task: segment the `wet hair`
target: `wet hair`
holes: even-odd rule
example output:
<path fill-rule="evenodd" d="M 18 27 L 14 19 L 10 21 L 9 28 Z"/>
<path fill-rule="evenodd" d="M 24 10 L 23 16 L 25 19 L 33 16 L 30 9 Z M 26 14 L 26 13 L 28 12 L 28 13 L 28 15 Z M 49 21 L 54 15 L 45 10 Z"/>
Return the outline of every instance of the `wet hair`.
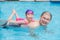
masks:
<path fill-rule="evenodd" d="M 34 13 L 32 10 L 28 9 L 25 13 L 26 16 L 30 10 L 31 11 L 33 15 Z"/>
<path fill-rule="evenodd" d="M 49 13 L 50 17 L 50 21 L 52 18 L 52 14 L 50 12 L 46 11 L 45 11 L 41 14 L 41 18 L 45 13 Z"/>

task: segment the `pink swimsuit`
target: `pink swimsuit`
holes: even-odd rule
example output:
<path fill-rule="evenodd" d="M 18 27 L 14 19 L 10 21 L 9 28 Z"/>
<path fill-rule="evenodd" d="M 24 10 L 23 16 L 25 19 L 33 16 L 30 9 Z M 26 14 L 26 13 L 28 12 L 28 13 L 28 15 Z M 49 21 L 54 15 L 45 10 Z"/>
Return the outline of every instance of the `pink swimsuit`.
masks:
<path fill-rule="evenodd" d="M 16 18 L 16 21 L 25 20 L 22 18 Z"/>
<path fill-rule="evenodd" d="M 16 18 L 16 21 L 24 21 L 24 24 L 27 25 L 28 23 L 28 22 L 24 20 L 26 19 L 20 18 Z M 34 22 L 34 20 L 31 21 Z"/>

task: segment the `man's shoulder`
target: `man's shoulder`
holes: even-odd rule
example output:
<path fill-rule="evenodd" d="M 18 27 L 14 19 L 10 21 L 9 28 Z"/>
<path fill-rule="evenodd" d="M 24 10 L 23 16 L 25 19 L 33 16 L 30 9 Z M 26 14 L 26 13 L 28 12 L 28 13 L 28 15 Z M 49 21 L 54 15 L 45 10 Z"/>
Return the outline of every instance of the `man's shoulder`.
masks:
<path fill-rule="evenodd" d="M 35 22 L 39 22 L 39 20 L 35 20 Z"/>

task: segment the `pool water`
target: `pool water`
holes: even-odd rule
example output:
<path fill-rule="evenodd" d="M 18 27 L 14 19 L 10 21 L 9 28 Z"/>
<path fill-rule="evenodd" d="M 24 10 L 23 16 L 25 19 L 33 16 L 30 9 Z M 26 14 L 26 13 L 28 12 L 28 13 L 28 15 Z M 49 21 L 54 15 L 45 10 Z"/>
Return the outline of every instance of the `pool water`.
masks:
<path fill-rule="evenodd" d="M 15 9 L 19 16 L 19 17 L 24 18 L 25 18 L 25 13 L 27 9 L 30 9 L 34 11 L 34 18 L 35 20 L 39 20 L 42 13 L 42 12 L 47 11 L 51 12 L 52 16 L 53 16 L 51 21 L 47 26 L 47 32 L 43 31 L 42 30 L 44 29 L 41 29 L 41 32 L 38 27 L 36 30 L 33 30 L 34 32 L 37 36 L 38 37 L 31 36 L 30 33 L 30 29 L 26 27 L 14 27 L 2 28 L 0 25 L 0 40 L 60 40 L 60 16 L 59 18 L 60 14 L 60 3 L 48 2 L 19 2 L 15 1 L 17 2 L 0 2 L 0 19 L 3 20 L 7 20 L 10 15 L 11 15 L 12 11 L 12 9 Z M 13 18 L 14 21 L 15 17 L 15 15 Z M 1 21 L 0 23 L 1 25 Z"/>

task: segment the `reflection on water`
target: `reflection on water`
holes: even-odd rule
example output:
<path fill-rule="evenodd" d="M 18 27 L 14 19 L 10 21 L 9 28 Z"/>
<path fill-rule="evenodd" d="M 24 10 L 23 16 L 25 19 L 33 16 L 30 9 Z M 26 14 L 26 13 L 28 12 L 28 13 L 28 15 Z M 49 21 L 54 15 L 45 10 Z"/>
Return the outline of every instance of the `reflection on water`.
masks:
<path fill-rule="evenodd" d="M 0 38 L 4 40 L 9 40 L 7 39 L 11 40 L 15 40 L 19 39 L 17 40 L 21 39 L 24 40 L 28 39 L 35 40 L 40 40 L 41 37 L 44 37 L 45 34 L 45 36 L 49 35 L 49 34 L 44 32 L 43 29 L 45 28 L 42 27 L 41 29 L 40 27 L 35 29 L 31 29 L 28 27 L 11 27 L 9 26 L 7 30 L 7 28 L 3 29 L 5 28 L 0 28 L 0 33 L 1 31 L 0 36 L 1 34 Z M 39 28 L 40 28 L 40 29 L 39 30 Z M 51 35 L 52 34 L 50 34 L 50 35 Z M 46 38 L 45 37 L 45 39 L 46 39 Z"/>

